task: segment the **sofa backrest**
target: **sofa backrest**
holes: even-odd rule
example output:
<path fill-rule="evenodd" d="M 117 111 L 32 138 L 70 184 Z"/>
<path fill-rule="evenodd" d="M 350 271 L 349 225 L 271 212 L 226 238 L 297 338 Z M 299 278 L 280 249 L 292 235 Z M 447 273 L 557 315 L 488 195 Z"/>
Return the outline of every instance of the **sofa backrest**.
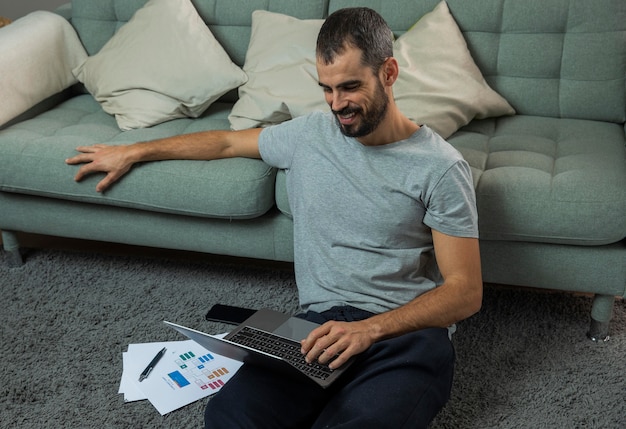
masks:
<path fill-rule="evenodd" d="M 519 114 L 600 120 L 621 123 L 626 122 L 626 2 L 622 0 L 448 0 L 449 7 L 464 35 L 473 57 L 489 84 L 509 101 Z M 340 8 L 354 6 L 368 6 L 380 12 L 398 36 L 406 31 L 422 16 L 433 9 L 440 0 L 191 0 L 216 37 L 237 64 L 243 65 L 250 36 L 252 10 L 263 9 L 307 19 L 322 18 Z M 89 54 L 95 54 L 106 42 L 147 0 L 72 0 L 72 21 Z"/>
<path fill-rule="evenodd" d="M 451 12 L 464 35 L 471 53 L 488 83 L 514 107 L 518 114 L 600 120 L 621 123 L 626 120 L 626 89 L 625 84 L 626 62 L 626 0 L 446 0 Z M 378 10 L 397 34 L 409 28 L 425 13 L 433 9 L 440 0 L 330 0 L 329 12 L 345 7 L 366 5 Z"/>

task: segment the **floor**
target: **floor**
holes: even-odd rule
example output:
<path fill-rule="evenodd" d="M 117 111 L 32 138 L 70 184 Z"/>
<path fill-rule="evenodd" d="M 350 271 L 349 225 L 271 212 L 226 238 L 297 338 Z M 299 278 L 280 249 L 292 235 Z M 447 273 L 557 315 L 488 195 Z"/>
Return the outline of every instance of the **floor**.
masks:
<path fill-rule="evenodd" d="M 95 252 L 105 254 L 132 256 L 140 255 L 144 257 L 203 262 L 210 260 L 219 263 L 241 264 L 249 266 L 287 270 L 293 270 L 293 263 L 210 254 L 178 250 L 164 249 L 113 243 L 67 238 L 25 233 L 18 233 L 19 240 L 23 248 L 42 249 L 53 249 L 84 252 Z M 498 285 L 498 287 L 518 289 L 526 289 L 541 293 L 563 293 L 559 290 L 550 290 L 510 285 Z M 592 294 L 578 292 L 572 294 L 591 296 Z M 2 239 L 0 235 L 0 244 L 2 244 Z M 616 297 L 621 300 L 626 298 Z"/>

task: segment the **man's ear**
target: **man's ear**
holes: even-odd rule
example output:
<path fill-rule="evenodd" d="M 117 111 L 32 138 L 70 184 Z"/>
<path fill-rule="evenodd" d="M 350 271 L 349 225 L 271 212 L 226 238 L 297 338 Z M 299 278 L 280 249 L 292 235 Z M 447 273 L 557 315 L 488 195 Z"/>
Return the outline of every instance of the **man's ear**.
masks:
<path fill-rule="evenodd" d="M 388 86 L 392 86 L 398 78 L 399 72 L 399 68 L 397 60 L 393 56 L 386 59 L 381 68 L 381 78 L 384 85 Z"/>

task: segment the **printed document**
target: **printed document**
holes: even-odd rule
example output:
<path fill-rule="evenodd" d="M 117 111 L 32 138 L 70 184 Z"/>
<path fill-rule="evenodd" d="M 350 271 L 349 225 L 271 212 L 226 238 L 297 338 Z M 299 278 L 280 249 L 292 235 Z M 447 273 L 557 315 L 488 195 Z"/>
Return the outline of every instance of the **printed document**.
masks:
<path fill-rule="evenodd" d="M 138 344 L 129 344 L 127 352 L 123 353 L 123 372 L 119 392 L 123 394 L 126 402 L 148 399 L 162 416 L 190 403 L 216 393 L 236 372 L 243 363 L 210 352 L 190 339 L 185 341 L 161 342 Z M 147 378 L 139 383 L 139 376 L 159 351 L 165 347 L 166 351 Z"/>

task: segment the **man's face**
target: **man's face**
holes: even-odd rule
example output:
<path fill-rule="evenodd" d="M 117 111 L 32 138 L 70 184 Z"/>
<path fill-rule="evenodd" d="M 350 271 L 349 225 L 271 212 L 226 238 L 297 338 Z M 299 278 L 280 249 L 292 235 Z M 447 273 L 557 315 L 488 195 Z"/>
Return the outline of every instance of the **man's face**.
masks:
<path fill-rule="evenodd" d="M 335 116 L 339 127 L 344 135 L 355 138 L 364 137 L 374 132 L 386 115 L 389 102 L 388 97 L 378 76 L 373 73 L 370 67 L 361 64 L 361 50 L 354 48 L 348 48 L 345 53 L 337 57 L 332 64 L 317 64 L 319 80 L 319 84 L 323 88 L 326 100 Z"/>

